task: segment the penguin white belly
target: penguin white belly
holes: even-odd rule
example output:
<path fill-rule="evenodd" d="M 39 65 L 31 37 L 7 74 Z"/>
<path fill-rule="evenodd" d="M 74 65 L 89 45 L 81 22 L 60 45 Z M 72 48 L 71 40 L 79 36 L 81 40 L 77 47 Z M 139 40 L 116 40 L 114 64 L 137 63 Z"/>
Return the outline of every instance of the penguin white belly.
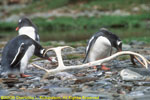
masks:
<path fill-rule="evenodd" d="M 27 26 L 25 27 L 21 27 L 23 28 L 19 29 L 19 35 L 26 35 L 33 39 L 34 41 L 36 38 L 35 33 L 35 29 L 32 27 Z"/>
<path fill-rule="evenodd" d="M 89 56 L 89 60 L 90 62 L 93 61 L 97 60 L 102 59 L 110 55 L 111 49 L 111 45 L 110 41 L 105 37 L 101 36 L 98 38 L 97 39 L 93 45 L 90 51 Z"/>
<path fill-rule="evenodd" d="M 27 50 L 25 54 L 21 60 L 20 67 L 21 65 L 20 70 L 21 71 L 19 72 L 24 73 L 25 70 L 27 66 L 29 60 L 34 53 L 35 47 L 34 45 L 31 45 Z"/>

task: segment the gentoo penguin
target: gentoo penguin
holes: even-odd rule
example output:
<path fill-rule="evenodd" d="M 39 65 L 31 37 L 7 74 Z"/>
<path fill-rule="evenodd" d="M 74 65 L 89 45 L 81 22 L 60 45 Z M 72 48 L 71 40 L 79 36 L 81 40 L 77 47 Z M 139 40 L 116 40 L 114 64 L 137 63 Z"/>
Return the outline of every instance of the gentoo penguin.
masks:
<path fill-rule="evenodd" d="M 122 49 L 122 41 L 119 39 L 120 38 L 106 29 L 105 28 L 101 28 L 99 32 L 96 33 L 89 39 L 88 44 L 86 48 L 86 54 L 85 58 L 83 62 L 85 63 L 90 62 L 97 60 L 102 59 L 111 55 L 112 49 L 112 47 L 116 48 L 119 51 L 123 50 Z M 109 68 L 105 67 L 107 66 L 102 65 L 101 69 L 105 70 L 109 70 Z"/>
<path fill-rule="evenodd" d="M 2 55 L 1 66 L 3 70 L 3 75 L 8 75 L 8 77 L 14 77 L 17 75 L 14 75 L 15 73 L 20 72 L 20 76 L 23 77 L 30 77 L 30 75 L 25 75 L 24 73 L 25 71 L 29 60 L 33 54 L 36 56 L 46 59 L 50 60 L 48 56 L 43 56 L 43 54 L 45 50 L 39 43 L 35 41 L 31 38 L 26 35 L 20 35 L 16 37 L 9 41 L 5 46 L 3 50 Z"/>
<path fill-rule="evenodd" d="M 26 35 L 33 39 L 34 40 L 38 41 L 39 43 L 40 40 L 37 27 L 31 22 L 31 20 L 25 17 L 23 18 L 21 18 L 18 23 L 18 28 L 17 26 L 16 31 L 18 31 L 19 35 Z"/>

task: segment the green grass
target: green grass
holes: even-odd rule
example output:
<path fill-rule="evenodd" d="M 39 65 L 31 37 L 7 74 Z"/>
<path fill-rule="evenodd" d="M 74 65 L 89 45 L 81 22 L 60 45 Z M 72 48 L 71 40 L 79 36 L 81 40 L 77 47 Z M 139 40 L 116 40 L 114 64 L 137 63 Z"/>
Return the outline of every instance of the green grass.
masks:
<path fill-rule="evenodd" d="M 133 8 L 133 6 L 137 6 L 142 4 L 146 4 L 150 3 L 150 1 L 148 0 L 134 0 L 136 1 L 130 0 L 91 0 L 91 2 L 84 4 L 83 7 L 90 8 L 96 5 L 99 6 L 100 11 L 101 10 L 109 10 L 122 9 L 126 9 Z"/>
<path fill-rule="evenodd" d="M 146 25 L 147 20 L 150 20 L 150 14 L 141 14 L 139 15 L 121 16 L 111 16 L 93 17 L 79 17 L 75 19 L 70 17 L 57 17 L 52 20 L 41 18 L 37 18 L 33 19 L 33 23 L 35 23 L 38 27 L 40 32 L 42 32 L 46 30 L 46 32 L 54 31 L 58 30 L 58 31 L 81 30 L 98 29 L 102 27 L 113 28 L 118 27 L 119 24 L 119 28 L 143 28 L 147 26 Z M 10 31 L 14 30 L 17 25 L 17 23 L 10 23 L 0 22 L 0 30 Z M 121 27 L 120 26 L 121 24 Z"/>
<path fill-rule="evenodd" d="M 133 40 L 142 41 L 146 43 L 150 43 L 150 37 L 130 37 L 132 38 L 127 38 L 122 41 L 125 43 L 129 43 Z"/>
<path fill-rule="evenodd" d="M 111 31 L 119 36 L 125 42 L 131 42 L 129 41 L 133 39 L 138 39 L 142 41 L 146 41 L 149 42 L 149 39 L 146 37 L 150 37 L 149 32 L 150 32 L 149 27 L 147 22 L 150 20 L 150 14 L 140 14 L 140 15 L 120 16 L 112 16 L 92 17 L 79 17 L 75 19 L 70 17 L 57 17 L 52 20 L 42 18 L 38 18 L 32 19 L 33 23 L 36 24 L 39 30 L 40 36 L 42 41 L 50 41 L 54 40 L 55 41 L 59 40 L 72 41 L 79 41 L 88 39 L 90 37 L 102 27 L 106 27 L 107 28 Z M 0 31 L 1 29 L 0 35 L 4 35 L 5 33 L 9 34 L 15 33 L 16 35 L 15 29 L 17 25 L 17 23 L 8 23 L 0 22 Z M 133 37 L 137 36 L 136 37 L 136 38 Z"/>
<path fill-rule="evenodd" d="M 17 23 L 10 22 L 12 23 L 8 22 L 0 22 L 0 32 L 4 31 L 8 32 L 6 31 L 11 31 L 16 29 L 17 25 Z"/>
<path fill-rule="evenodd" d="M 118 25 L 124 28 L 137 28 L 139 27 L 144 28 L 146 25 L 146 21 L 149 20 L 150 20 L 150 14 L 142 14 L 138 15 L 122 16 L 110 16 L 94 17 L 79 17 L 75 19 L 70 17 L 57 17 L 52 20 L 48 20 L 40 18 L 37 18 L 33 20 L 40 28 L 42 31 L 45 30 L 51 31 L 58 30 L 64 31 L 67 30 L 79 30 L 93 29 L 99 29 L 101 27 L 106 27 L 110 28 L 117 27 L 117 25 Z"/>
<path fill-rule="evenodd" d="M 70 54 L 66 55 L 66 58 L 69 59 L 74 59 L 83 58 L 84 55 L 78 54 Z"/>

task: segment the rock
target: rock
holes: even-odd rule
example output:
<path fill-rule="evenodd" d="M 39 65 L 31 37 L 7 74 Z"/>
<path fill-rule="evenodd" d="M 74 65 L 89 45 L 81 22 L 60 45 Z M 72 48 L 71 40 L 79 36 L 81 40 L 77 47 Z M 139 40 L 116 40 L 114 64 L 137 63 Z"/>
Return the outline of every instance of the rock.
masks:
<path fill-rule="evenodd" d="M 8 96 L 9 95 L 9 91 L 7 90 L 0 89 L 0 97 L 3 96 Z M 2 99 L 2 98 L 1 97 L 1 99 Z"/>
<path fill-rule="evenodd" d="M 146 44 L 142 41 L 133 40 L 128 44 L 133 45 L 144 45 Z"/>
<path fill-rule="evenodd" d="M 141 68 L 130 68 L 130 70 L 135 72 L 143 76 L 148 76 L 149 78 L 150 74 L 150 70 L 149 69 Z"/>
<path fill-rule="evenodd" d="M 141 88 L 139 86 L 139 89 L 137 89 L 134 91 L 133 91 L 125 96 L 126 100 L 149 100 L 150 96 L 150 87 L 146 87 L 145 89 L 145 87 Z"/>
<path fill-rule="evenodd" d="M 4 20 L 6 21 L 4 22 L 19 22 L 17 21 L 21 18 L 17 15 L 12 15 Z"/>
<path fill-rule="evenodd" d="M 8 85 L 8 87 L 12 87 L 17 83 L 23 82 L 18 80 L 20 79 L 14 78 L 5 78 L 3 79 L 2 80 L 3 83 Z"/>
<path fill-rule="evenodd" d="M 150 86 L 150 82 L 149 81 L 139 82 L 140 81 L 136 82 L 138 81 L 134 82 L 134 85 L 139 86 Z"/>
<path fill-rule="evenodd" d="M 61 87 L 51 87 L 50 89 L 49 87 L 49 91 L 53 94 L 62 93 L 71 93 L 72 91 L 72 89 L 71 88 L 67 88 L 63 87 L 65 88 Z"/>
<path fill-rule="evenodd" d="M 134 7 L 132 10 L 132 11 L 137 12 L 141 9 L 138 7 Z"/>
<path fill-rule="evenodd" d="M 131 46 L 127 44 L 123 44 L 122 46 L 123 50 L 130 50 L 131 48 Z"/>
<path fill-rule="evenodd" d="M 93 84 L 97 86 L 98 86 L 111 85 L 112 85 L 112 83 L 105 80 L 99 80 Z"/>
<path fill-rule="evenodd" d="M 36 77 L 30 80 L 34 81 L 40 81 L 42 79 L 40 77 Z"/>
<path fill-rule="evenodd" d="M 97 71 L 92 73 L 88 75 L 86 76 L 88 77 L 102 77 L 100 76 L 104 75 L 105 72 L 103 71 Z"/>
<path fill-rule="evenodd" d="M 75 84 L 79 84 L 92 81 L 98 80 L 98 78 L 96 77 L 79 77 L 81 78 L 77 78 L 75 81 Z"/>
<path fill-rule="evenodd" d="M 56 77 L 61 79 L 62 80 L 71 80 L 69 79 L 73 80 L 76 80 L 76 77 L 74 75 L 67 72 L 59 72 L 55 74 Z"/>
<path fill-rule="evenodd" d="M 150 9 L 150 7 L 144 4 L 142 4 L 141 7 L 143 10 L 149 11 Z"/>
<path fill-rule="evenodd" d="M 143 76 L 135 72 L 130 70 L 131 69 L 123 69 L 122 71 L 121 69 L 120 75 L 123 80 L 128 81 L 139 80 L 143 80 L 147 79 Z"/>

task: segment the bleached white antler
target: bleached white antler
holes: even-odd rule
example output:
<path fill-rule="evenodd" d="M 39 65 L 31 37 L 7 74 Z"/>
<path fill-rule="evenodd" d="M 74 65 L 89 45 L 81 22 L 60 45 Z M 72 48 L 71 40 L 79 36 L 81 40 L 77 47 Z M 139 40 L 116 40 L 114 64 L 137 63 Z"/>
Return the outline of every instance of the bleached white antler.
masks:
<path fill-rule="evenodd" d="M 148 68 L 147 59 L 145 58 L 141 55 L 137 53 L 129 51 L 126 51 L 118 52 L 114 54 L 113 55 L 103 59 L 99 60 L 84 64 L 80 65 L 66 66 L 64 64 L 62 59 L 61 52 L 62 49 L 70 47 L 71 46 L 63 46 L 61 47 L 51 48 L 47 50 L 46 50 L 44 54 L 45 54 L 49 51 L 53 50 L 56 54 L 58 61 L 58 67 L 55 69 L 51 69 L 49 70 L 39 66 L 35 64 L 31 64 L 34 66 L 47 72 L 44 76 L 43 78 L 46 78 L 49 74 L 53 74 L 60 71 L 63 71 L 71 69 L 87 68 L 93 66 L 101 64 L 105 62 L 107 62 L 121 55 L 132 55 L 140 57 L 143 61 L 143 63 L 141 63 L 147 70 Z"/>

